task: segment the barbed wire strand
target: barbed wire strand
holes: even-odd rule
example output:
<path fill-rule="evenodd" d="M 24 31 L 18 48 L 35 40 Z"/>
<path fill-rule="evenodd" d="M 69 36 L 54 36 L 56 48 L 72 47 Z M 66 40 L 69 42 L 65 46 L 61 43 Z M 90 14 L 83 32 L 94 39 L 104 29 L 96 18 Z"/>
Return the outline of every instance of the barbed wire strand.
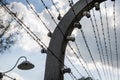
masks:
<path fill-rule="evenodd" d="M 77 42 L 75 40 L 75 44 L 78 51 L 80 57 L 84 62 L 88 70 L 88 71 L 93 78 L 94 78 L 92 73 L 90 71 L 87 63 L 83 57 L 78 46 Z"/>
<path fill-rule="evenodd" d="M 66 54 L 66 58 L 74 68 L 77 72 L 77 74 L 78 72 L 80 76 L 83 76 L 75 66 L 71 61 L 67 55 Z"/>
<path fill-rule="evenodd" d="M 102 79 L 101 75 L 98 69 L 93 57 L 90 49 L 87 43 L 87 41 L 84 34 L 83 30 L 81 28 L 81 32 L 84 40 L 87 48 L 89 52 L 91 58 L 96 69 L 98 74 L 99 78 Z M 86 0 L 87 5 L 88 3 L 88 1 Z M 74 11 L 74 13 L 75 13 L 75 12 Z"/>
<path fill-rule="evenodd" d="M 78 73 L 79 74 L 82 76 L 82 75 L 72 62 L 71 62 L 69 58 L 67 57 L 68 60 Z M 26 0 L 29 5 L 34 12 L 38 17 L 38 19 L 39 17 L 41 21 L 41 19 L 39 16 L 35 11 L 30 4 L 28 0 Z M 60 15 L 60 13 L 56 6 L 55 7 L 55 2 L 54 4 L 53 0 L 51 0 L 53 4 L 58 12 Z M 47 27 L 45 23 L 42 21 L 41 22 L 43 23 L 49 32 L 51 32 Z"/>
<path fill-rule="evenodd" d="M 75 40 L 75 44 L 79 53 L 80 57 L 81 57 L 85 63 L 88 70 L 87 75 L 89 71 L 89 75 L 87 76 L 91 76 L 90 75 L 94 78 L 91 72 L 90 71 L 86 61 L 85 61 L 80 53 L 80 51 L 76 42 Z M 73 1 L 72 0 L 68 2 L 71 4 L 68 5 L 72 6 L 73 4 Z M 79 58 L 79 57 L 76 53 L 75 55 L 77 55 L 75 56 Z M 73 51 L 75 52 L 74 49 Z M 72 47 L 71 46 L 71 48 L 72 48 Z M 72 1 L 72 2 L 71 2 L 71 1 Z"/>
<path fill-rule="evenodd" d="M 108 19 L 107 6 L 106 2 L 104 2 L 105 11 L 106 17 L 107 30 L 108 37 L 109 45 L 110 54 L 111 66 L 113 66 L 113 59 L 112 52 L 111 45 L 110 32 L 109 26 Z M 111 67 L 111 76 L 110 74 L 111 80 L 112 80 L 112 75 L 114 78 L 114 72 L 112 72 L 113 70 Z"/>
<path fill-rule="evenodd" d="M 93 29 L 95 41 L 96 41 L 97 48 L 100 59 L 101 63 L 103 63 L 101 54 L 98 41 L 97 36 L 97 35 L 93 21 L 91 17 L 90 18 L 91 24 Z M 105 72 L 103 68 L 102 69 L 104 74 L 105 74 Z M 106 75 L 104 75 L 104 76 L 105 76 Z"/>
<path fill-rule="evenodd" d="M 101 8 L 99 11 L 100 15 L 100 19 L 102 30 L 103 39 L 104 43 L 105 49 L 107 60 L 107 64 L 110 65 L 108 52 L 106 39 L 105 34 L 105 32 L 103 22 Z M 108 70 L 109 72 L 109 77 L 110 75 L 110 69 Z M 109 68 L 108 65 L 107 67 Z"/>
<path fill-rule="evenodd" d="M 93 29 L 95 37 L 98 50 L 100 58 L 101 63 L 103 64 L 102 58 L 102 56 L 105 64 L 105 58 L 104 57 L 103 50 L 100 37 L 99 35 L 98 27 L 95 16 L 94 10 L 91 11 L 93 11 L 93 15 L 94 17 L 95 23 L 97 30 L 97 32 L 96 34 L 96 32 L 92 18 L 90 16 L 90 19 Z M 105 71 L 103 67 L 102 69 L 103 69 L 104 76 L 106 77 Z M 100 52 L 99 43 L 98 42 L 100 42 L 100 44 L 102 55 Z M 98 35 L 99 41 L 97 39 L 97 35 L 96 35 L 98 32 Z M 88 5 L 88 1 L 86 0 L 86 1 Z"/>
<path fill-rule="evenodd" d="M 27 3 L 30 7 L 34 13 L 42 23 L 49 32 L 51 32 L 51 31 L 47 26 L 45 23 L 38 14 L 33 8 L 30 4 L 31 3 L 27 0 L 26 1 Z"/>
<path fill-rule="evenodd" d="M 96 65 L 93 57 L 90 49 L 87 43 L 87 42 L 86 38 L 82 29 L 81 30 L 82 36 L 84 40 L 84 41 L 89 53 L 94 65 L 98 73 L 98 75 L 100 79 L 101 80 L 102 80 L 100 73 L 98 70 L 98 69 Z"/>
<path fill-rule="evenodd" d="M 94 24 L 92 18 L 90 17 L 90 20 L 93 28 L 94 34 L 95 35 L 96 43 L 98 48 L 98 52 L 99 52 L 100 60 L 101 60 L 101 62 L 104 62 L 102 61 L 102 56 L 104 57 L 104 54 L 101 56 L 101 54 L 100 54 L 99 43 L 98 44 L 97 35 L 96 35 L 95 27 L 94 27 Z M 99 37 L 99 42 L 100 42 L 101 50 L 103 53 L 102 45 L 100 41 L 101 41 L 100 36 L 99 36 L 98 28 L 96 27 L 97 28 L 98 36 Z M 98 25 L 96 23 L 95 15 L 93 13 L 94 19 L 95 19 L 95 25 Z M 86 0 L 86 2 L 88 4 L 88 0 Z M 94 10 L 92 10 L 94 12 Z M 90 11 L 89 12 L 90 12 Z M 104 71 L 104 70 L 103 71 Z M 104 72 L 105 73 L 105 72 Z"/>
<path fill-rule="evenodd" d="M 90 76 L 90 75 L 86 68 L 82 62 L 79 57 L 70 44 L 68 44 L 73 52 L 74 54 L 77 58 L 81 64 L 88 76 Z"/>
<path fill-rule="evenodd" d="M 67 66 L 49 48 L 47 48 L 47 46 L 39 38 L 37 40 L 39 40 L 41 42 L 41 44 L 39 43 L 40 46 L 43 48 L 43 45 L 48 49 L 48 51 L 50 51 L 52 55 L 62 64 L 67 68 Z M 20 26 L 22 26 L 23 27 L 23 24 L 27 29 L 23 28 L 31 36 L 31 34 L 27 31 L 27 29 L 31 32 L 31 30 L 18 18 L 13 13 L 10 13 L 10 14 L 17 21 L 18 24 L 20 24 Z M 4 3 L 2 3 L 4 5 L 5 8 L 8 12 L 9 13 L 9 11 L 12 12 L 8 7 L 5 6 Z M 72 75 L 77 80 L 77 78 L 75 76 L 72 72 L 69 74 Z M 32 32 L 33 35 L 35 35 L 36 38 L 38 37 Z M 35 38 L 33 40 L 35 40 L 36 41 Z M 41 44 L 43 44 L 42 46 Z M 17 19 L 16 18 L 17 18 Z M 17 19 L 18 19 L 18 20 Z M 19 21 L 18 20 L 19 20 Z M 38 42 L 37 43 L 38 43 Z"/>
<path fill-rule="evenodd" d="M 72 6 L 74 4 L 69 1 L 71 0 L 68 0 L 69 3 L 75 16 L 76 17 L 75 11 L 74 10 Z M 78 22 L 77 18 L 75 18 L 77 22 Z M 90 74 L 92 75 L 91 72 Z M 83 36 L 83 35 L 82 34 L 82 36 Z M 93 59 L 92 58 L 92 60 L 93 60 Z M 86 64 L 86 66 L 87 66 L 87 65 Z M 89 69 L 89 68 L 88 67 L 88 69 Z M 99 73 L 98 74 L 99 76 Z M 94 77 L 93 76 L 93 78 L 94 78 Z"/>
<path fill-rule="evenodd" d="M 117 68 L 118 80 L 119 80 L 119 68 L 118 70 L 119 66 L 119 62 L 118 64 L 119 58 L 117 46 L 117 35 L 116 24 L 116 20 L 115 16 L 116 18 L 115 14 L 116 16 L 115 9 L 115 5 L 116 7 L 115 3 L 116 4 L 114 0 L 113 5 L 113 16 L 114 28 L 115 40 L 115 45 L 116 49 L 115 47 L 116 51 L 116 56 L 117 64 Z"/>
<path fill-rule="evenodd" d="M 53 0 L 50 0 L 57 11 L 61 16 L 61 14 L 59 10 L 55 4 Z"/>
<path fill-rule="evenodd" d="M 105 56 L 103 50 L 102 44 L 99 31 L 98 28 L 98 26 L 95 14 L 94 10 L 92 10 L 93 14 L 94 22 L 95 22 L 95 26 L 97 30 L 98 39 L 99 41 L 99 45 L 101 50 L 101 54 L 102 62 L 101 60 L 102 64 L 102 65 L 107 63 L 105 61 Z M 106 71 L 106 74 L 104 72 L 104 75 L 106 79 L 107 80 L 108 78 L 106 77 L 109 77 L 107 71 L 107 67 L 105 65 L 105 67 L 103 66 L 104 71 Z M 106 67 L 106 70 L 105 69 Z"/>
<path fill-rule="evenodd" d="M 96 69 L 98 73 L 99 78 L 102 79 L 102 78 L 98 69 L 96 65 L 93 57 L 89 47 L 87 43 L 87 41 L 84 34 L 83 30 L 81 29 L 82 36 L 86 45 L 87 48 L 89 52 L 91 58 Z M 74 10 L 70 1 L 71 0 L 68 0 L 68 1 L 73 12 L 75 16 L 76 21 L 78 22 L 77 17 L 76 19 L 76 14 Z"/>
<path fill-rule="evenodd" d="M 48 8 L 44 2 L 43 0 L 41 0 L 41 1 L 49 14 L 50 15 L 52 20 L 53 20 L 56 25 L 57 25 L 57 22 L 56 21 L 49 10 L 48 9 Z M 81 62 L 79 58 L 74 50 L 69 43 L 68 41 L 68 44 L 70 48 L 76 56 L 78 59 L 81 64 Z M 58 25 L 58 28 L 63 36 L 64 36 L 64 37 L 66 41 L 66 38 L 64 34 Z M 89 74 L 85 67 L 83 67 L 88 75 L 89 75 Z"/>

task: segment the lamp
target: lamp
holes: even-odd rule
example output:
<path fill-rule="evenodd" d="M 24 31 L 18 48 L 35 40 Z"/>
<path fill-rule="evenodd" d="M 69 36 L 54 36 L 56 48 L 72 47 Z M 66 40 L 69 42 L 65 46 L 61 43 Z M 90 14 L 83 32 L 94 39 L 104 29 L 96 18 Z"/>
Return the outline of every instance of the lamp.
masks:
<path fill-rule="evenodd" d="M 3 72 L 0 72 L 0 79 L 2 79 L 4 75 L 5 76 L 6 76 L 5 73 L 7 73 L 13 70 L 15 67 L 16 67 L 16 65 L 18 69 L 25 70 L 33 69 L 34 67 L 34 65 L 28 61 L 26 57 L 24 56 L 20 56 L 22 57 L 19 57 L 17 61 L 13 67 L 7 71 Z M 22 58 L 26 59 L 21 63 L 18 65 L 18 67 L 17 65 L 19 61 L 21 60 L 19 59 L 23 59 Z M 12 78 L 11 78 L 12 77 L 7 76 L 8 77 L 14 80 L 17 80 Z"/>
<path fill-rule="evenodd" d="M 34 67 L 34 66 L 31 62 L 27 61 L 27 58 L 25 56 L 21 56 L 18 60 L 18 61 L 22 58 L 26 59 L 24 60 L 26 61 L 24 61 L 20 64 L 18 65 L 18 69 L 25 70 L 33 69 Z"/>
<path fill-rule="evenodd" d="M 18 65 L 18 68 L 24 70 L 28 70 L 34 68 L 34 65 L 28 61 L 23 61 L 22 63 Z"/>

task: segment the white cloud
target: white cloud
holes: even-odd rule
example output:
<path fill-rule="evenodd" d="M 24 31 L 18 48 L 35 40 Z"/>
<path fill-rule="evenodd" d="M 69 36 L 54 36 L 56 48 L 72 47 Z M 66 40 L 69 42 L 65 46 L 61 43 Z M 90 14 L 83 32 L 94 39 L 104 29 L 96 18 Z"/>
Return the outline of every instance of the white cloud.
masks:
<path fill-rule="evenodd" d="M 48 32 L 44 26 L 35 15 L 33 11 L 29 8 L 31 7 L 26 7 L 26 6 L 19 2 L 14 2 L 9 5 L 8 6 L 13 9 L 10 9 L 15 12 L 19 18 L 25 17 L 23 19 L 23 21 L 42 41 L 48 46 L 50 40 L 51 39 L 47 37 L 47 34 Z M 89 45 L 92 50 L 91 49 L 94 58 L 95 58 L 97 66 L 101 68 L 102 66 L 106 66 L 100 63 L 97 50 L 96 45 L 94 38 L 94 34 L 93 34 L 91 26 L 89 26 L 90 24 L 91 23 L 87 21 L 86 18 L 83 18 L 81 22 L 83 24 L 83 28 Z M 27 52 L 28 53 L 34 53 L 34 50 L 39 49 L 39 47 L 37 43 L 28 36 L 24 30 L 21 30 L 22 35 L 19 39 L 19 41 L 17 45 L 17 47 L 21 48 L 22 50 Z M 74 30 L 73 34 L 77 37 L 78 45 L 80 48 L 82 54 L 85 59 L 86 60 L 90 70 L 93 72 L 95 71 L 95 68 L 91 60 L 88 52 L 83 41 L 80 33 L 78 33 L 78 30 Z M 40 13 L 38 13 L 41 18 L 45 23 L 49 29 L 53 32 L 56 26 L 56 25 L 52 20 L 50 16 L 47 12 L 48 11 L 44 10 Z M 54 0 L 56 5 L 60 11 L 62 15 L 63 17 L 67 11 L 70 7 L 69 8 L 69 4 L 67 0 Z M 78 66 L 80 64 L 78 60 L 72 55 L 74 55 L 72 51 L 71 50 L 67 48 L 66 53 L 71 57 L 73 57 L 73 58 L 70 59 Z M 58 24 L 60 22 L 57 19 L 58 14 L 54 6 L 50 6 L 52 7 L 49 9 L 52 13 L 54 17 Z M 113 15 L 111 11 L 111 7 L 109 8 L 108 9 L 108 15 L 109 19 L 113 18 Z M 110 20 L 111 26 L 110 25 L 110 30 L 112 31 L 113 30 L 112 20 Z M 0 11 L 4 14 L 0 14 L 0 15 L 5 15 L 4 10 L 2 10 Z M 119 20 L 116 16 L 117 20 L 117 27 L 118 25 L 119 26 Z M 111 40 L 114 36 L 113 34 L 112 36 L 112 32 L 111 32 Z M 102 41 L 103 43 L 102 33 L 100 33 Z M 114 62 L 116 62 L 116 58 L 114 54 Z M 4 17 L 4 19 L 6 20 L 9 18 L 5 16 Z M 114 49 L 116 49 L 112 46 L 113 53 L 114 51 L 115 53 Z M 84 61 L 82 59 L 82 63 L 85 65 Z M 104 11 L 101 13 L 105 15 L 105 12 Z M 73 44 L 73 48 L 74 47 L 76 46 L 72 43 L 70 44 Z M 98 14 L 96 11 L 96 13 L 98 19 Z M 113 42 L 112 45 L 115 45 L 114 44 L 113 39 L 112 41 Z M 33 7 L 35 9 L 34 7 L 35 6 L 31 4 Z M 115 13 L 118 15 L 119 15 L 119 13 Z M 100 25 L 100 21 L 98 20 L 99 23 Z M 14 26 L 14 23 L 11 25 Z M 101 31 L 101 28 L 98 29 Z M 78 0 L 74 0 L 75 2 Z M 77 52 L 76 48 L 75 51 Z M 119 27 L 118 27 L 116 28 L 118 29 Z M 83 73 L 85 72 L 83 71 L 82 71 Z M 39 51 L 38 53 L 40 53 Z M 109 67 L 111 67 L 110 65 Z M 102 7 L 103 9 L 103 6 Z M 118 33 L 119 35 L 119 32 Z"/>
<path fill-rule="evenodd" d="M 20 20 L 23 16 L 23 22 L 37 35 L 45 44 L 46 42 L 46 46 L 47 44 L 48 46 L 49 38 L 46 37 L 45 39 L 45 37 L 47 34 L 48 33 L 44 26 L 35 15 L 32 11 L 33 10 L 28 9 L 25 5 L 19 2 L 20 3 L 16 2 L 14 2 L 9 5 L 7 6 L 15 13 L 17 13 L 17 16 Z M 24 49 L 28 51 L 32 50 L 36 48 L 40 48 L 38 46 L 32 38 L 31 39 L 29 35 L 28 37 L 28 34 L 23 30 L 21 30 L 22 36 L 20 37 L 18 46 L 20 46 Z M 12 23 L 11 27 L 15 25 L 17 24 L 15 23 L 14 25 L 14 21 L 13 24 Z M 5 18 L 4 16 L 4 19 L 8 20 L 8 17 Z M 45 21 L 48 22 L 48 20 Z M 12 29 L 10 30 L 15 30 L 13 29 Z"/>

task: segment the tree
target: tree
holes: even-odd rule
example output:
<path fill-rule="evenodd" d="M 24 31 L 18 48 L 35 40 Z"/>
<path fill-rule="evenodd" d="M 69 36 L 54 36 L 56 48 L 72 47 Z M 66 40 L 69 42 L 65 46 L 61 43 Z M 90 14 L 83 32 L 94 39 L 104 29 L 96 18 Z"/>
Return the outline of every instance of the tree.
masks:
<path fill-rule="evenodd" d="M 0 3 L 2 6 L 1 2 L 5 4 L 5 5 L 9 4 L 5 1 L 7 0 L 0 0 Z"/>
<path fill-rule="evenodd" d="M 3 7 L 3 5 L 0 5 L 0 53 L 2 53 L 6 50 L 10 48 L 17 40 L 17 35 L 19 34 L 19 30 L 18 32 L 19 28 L 19 27 L 14 20 L 6 11 Z"/>

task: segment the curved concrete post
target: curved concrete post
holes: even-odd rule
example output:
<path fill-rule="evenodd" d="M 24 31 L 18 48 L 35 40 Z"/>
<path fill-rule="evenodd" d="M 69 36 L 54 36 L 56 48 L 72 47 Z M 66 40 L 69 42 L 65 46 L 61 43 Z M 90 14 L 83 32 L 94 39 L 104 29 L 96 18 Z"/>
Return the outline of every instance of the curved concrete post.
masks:
<path fill-rule="evenodd" d="M 76 16 L 74 14 L 71 8 L 70 10 L 69 10 L 59 23 L 56 28 L 53 34 L 48 48 L 62 61 L 63 64 L 64 62 L 65 51 L 67 43 L 67 42 L 65 38 L 66 36 L 71 35 L 72 32 L 74 28 L 73 25 L 75 21 L 75 17 L 78 19 L 76 20 L 80 20 L 83 16 L 83 11 L 89 10 L 94 7 L 95 2 L 98 1 L 96 2 L 101 2 L 105 0 L 87 0 L 88 1 L 88 5 L 86 1 L 86 0 L 79 0 L 73 7 L 73 8 L 75 12 Z M 47 52 L 46 66 L 45 71 L 45 75 L 44 80 L 64 80 L 64 79 L 63 75 L 64 76 L 61 72 L 61 70 L 64 66 L 64 65 L 60 63 L 58 59 L 55 59 L 57 58 L 53 56 L 49 50 Z M 61 32 L 62 30 L 62 34 Z M 64 37 L 63 35 L 64 33 Z"/>

